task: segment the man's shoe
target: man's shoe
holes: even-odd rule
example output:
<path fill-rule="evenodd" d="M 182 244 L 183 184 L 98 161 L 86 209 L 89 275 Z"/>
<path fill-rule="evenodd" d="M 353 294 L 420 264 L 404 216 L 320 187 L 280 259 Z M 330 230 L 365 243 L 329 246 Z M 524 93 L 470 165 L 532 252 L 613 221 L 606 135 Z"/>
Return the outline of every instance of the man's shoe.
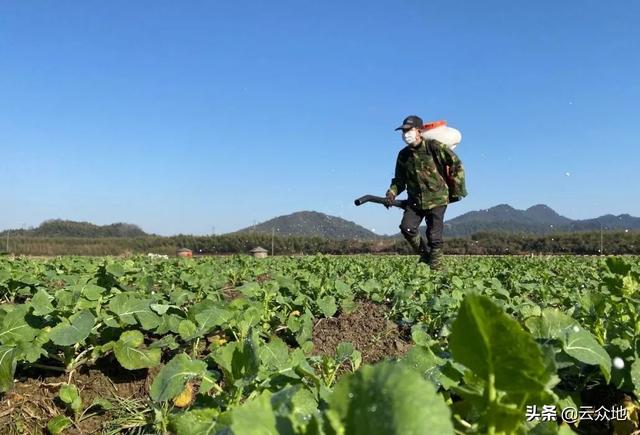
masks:
<path fill-rule="evenodd" d="M 423 264 L 428 265 L 430 260 L 430 257 L 428 253 L 422 253 L 418 261 L 418 264 Z"/>
<path fill-rule="evenodd" d="M 440 248 L 433 248 L 429 253 L 427 260 L 427 262 L 431 269 L 436 270 L 437 270 L 441 269 L 442 265 L 442 260 L 443 256 L 442 249 Z"/>
<path fill-rule="evenodd" d="M 422 236 L 418 234 L 413 237 L 409 238 L 405 238 L 412 248 L 415 254 L 422 255 L 422 256 L 427 255 L 428 249 L 427 243 Z"/>

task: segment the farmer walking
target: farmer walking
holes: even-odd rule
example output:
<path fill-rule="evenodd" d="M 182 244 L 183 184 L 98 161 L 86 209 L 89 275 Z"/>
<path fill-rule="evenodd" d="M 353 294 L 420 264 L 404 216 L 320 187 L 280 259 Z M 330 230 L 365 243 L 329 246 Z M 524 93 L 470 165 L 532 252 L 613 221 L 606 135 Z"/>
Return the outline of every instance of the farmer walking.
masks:
<path fill-rule="evenodd" d="M 402 131 L 402 137 L 407 146 L 400 151 L 397 158 L 394 177 L 386 194 L 386 206 L 406 189 L 408 194 L 408 202 L 400 226 L 401 233 L 411 246 L 416 254 L 420 254 L 420 263 L 426 263 L 433 269 L 439 269 L 441 265 L 443 244 L 444 215 L 448 204 L 459 200 L 467 194 L 462 163 L 456 154 L 446 145 L 434 139 L 428 140 L 422 137 L 423 122 L 420 117 L 413 115 L 405 118 L 401 126 L 395 129 Z M 419 226 L 424 218 L 427 225 L 427 241 L 420 235 Z"/>

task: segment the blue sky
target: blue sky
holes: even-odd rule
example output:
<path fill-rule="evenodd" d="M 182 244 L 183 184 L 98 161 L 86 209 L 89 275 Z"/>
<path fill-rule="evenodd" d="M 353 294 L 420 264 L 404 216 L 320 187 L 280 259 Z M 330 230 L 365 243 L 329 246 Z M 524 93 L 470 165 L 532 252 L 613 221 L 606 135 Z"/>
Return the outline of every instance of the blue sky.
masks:
<path fill-rule="evenodd" d="M 638 180 L 640 121 L 639 1 L 627 0 L 606 3 L 592 0 L 519 2 L 507 1 L 305 1 L 84 1 L 26 2 L 17 0 L 0 2 L 0 228 L 34 226 L 51 217 L 105 224 L 124 220 L 159 234 L 228 232 L 293 211 L 315 210 L 352 220 L 380 233 L 396 233 L 402 212 L 371 205 L 355 208 L 353 199 L 365 193 L 385 194 L 402 141 L 394 129 L 407 114 L 419 114 L 426 120 L 445 119 L 463 132 L 463 142 L 456 150 L 466 166 L 469 197 L 449 207 L 446 218 L 506 202 L 520 209 L 542 202 L 570 218 L 588 218 L 607 213 L 640 215 L 640 184 Z"/>

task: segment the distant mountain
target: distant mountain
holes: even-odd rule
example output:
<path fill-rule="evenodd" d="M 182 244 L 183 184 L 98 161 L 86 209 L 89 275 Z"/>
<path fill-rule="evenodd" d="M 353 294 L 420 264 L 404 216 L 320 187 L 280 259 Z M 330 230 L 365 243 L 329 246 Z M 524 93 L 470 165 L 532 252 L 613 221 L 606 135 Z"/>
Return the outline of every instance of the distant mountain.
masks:
<path fill-rule="evenodd" d="M 528 218 L 540 223 L 557 226 L 568 224 L 573 221 L 566 217 L 560 215 L 548 206 L 543 204 L 539 204 L 528 208 L 529 209 L 524 210 L 524 213 Z"/>
<path fill-rule="evenodd" d="M 616 216 L 611 214 L 607 214 L 593 219 L 580 220 L 572 221 L 567 227 L 569 231 L 585 231 L 598 230 L 602 227 L 606 229 L 627 229 L 631 230 L 640 229 L 640 218 L 631 216 L 628 214 L 623 214 Z"/>
<path fill-rule="evenodd" d="M 625 214 L 619 216 L 607 215 L 596 218 L 584 220 L 573 220 L 560 215 L 546 205 L 535 205 L 525 210 L 518 210 L 504 203 L 491 208 L 482 210 L 469 212 L 445 222 L 445 236 L 450 237 L 467 236 L 482 231 L 491 231 L 516 232 L 536 234 L 545 234 L 555 232 L 570 232 L 598 230 L 602 228 L 608 230 L 640 230 L 640 218 L 635 217 Z"/>
<path fill-rule="evenodd" d="M 91 238 L 118 237 L 141 237 L 149 235 L 136 225 L 124 223 L 116 223 L 108 225 L 99 226 L 88 222 L 80 222 L 56 219 L 43 222 L 39 227 L 29 229 L 7 230 L 0 233 L 0 238 L 9 232 L 10 236 L 43 237 L 68 237 Z"/>
<path fill-rule="evenodd" d="M 521 233 L 541 235 L 552 233 L 608 230 L 623 230 L 636 231 L 640 230 L 640 218 L 627 214 L 615 215 L 609 214 L 590 219 L 575 220 L 562 216 L 546 205 L 538 204 L 523 210 L 516 209 L 507 204 L 501 204 L 490 208 L 466 213 L 445 222 L 445 236 L 449 238 L 467 236 L 480 232 L 494 232 Z M 276 235 L 287 236 L 314 236 L 332 239 L 361 240 L 370 240 L 402 237 L 399 233 L 391 236 L 381 236 L 353 222 L 337 217 L 313 211 L 300 211 L 288 215 L 280 216 L 229 234 L 238 234 L 254 232 L 271 234 L 274 229 Z M 101 226 L 86 222 L 80 222 L 56 219 L 46 221 L 36 228 L 2 231 L 0 235 L 0 241 L 9 233 L 10 237 L 20 236 L 29 237 L 62 237 L 95 238 L 118 237 L 127 238 L 151 236 L 136 225 L 125 223 L 117 223 Z"/>
<path fill-rule="evenodd" d="M 315 236 L 334 239 L 359 239 L 370 240 L 380 237 L 373 232 L 353 222 L 337 217 L 313 211 L 301 211 L 286 215 L 277 217 L 256 225 L 235 232 L 235 234 L 239 233 L 260 232 L 270 234 L 274 229 L 276 235 L 291 236 Z"/>

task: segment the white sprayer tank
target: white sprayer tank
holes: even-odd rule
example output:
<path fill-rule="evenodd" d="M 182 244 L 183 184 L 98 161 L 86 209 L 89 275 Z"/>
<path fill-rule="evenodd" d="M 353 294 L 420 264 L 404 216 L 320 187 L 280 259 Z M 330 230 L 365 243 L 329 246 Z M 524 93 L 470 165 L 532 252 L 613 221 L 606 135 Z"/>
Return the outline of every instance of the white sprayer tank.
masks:
<path fill-rule="evenodd" d="M 436 121 L 425 124 L 421 131 L 421 136 L 426 139 L 434 139 L 443 143 L 453 150 L 461 142 L 462 136 L 460 131 L 454 128 L 447 126 L 446 121 Z"/>

